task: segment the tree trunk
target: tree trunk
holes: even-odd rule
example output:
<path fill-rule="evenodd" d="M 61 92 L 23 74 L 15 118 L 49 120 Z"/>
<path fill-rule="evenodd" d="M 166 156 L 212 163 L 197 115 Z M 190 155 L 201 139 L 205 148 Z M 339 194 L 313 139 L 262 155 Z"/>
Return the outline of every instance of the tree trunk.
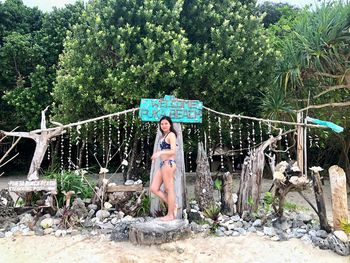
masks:
<path fill-rule="evenodd" d="M 322 186 L 319 173 L 320 172 L 312 171 L 311 176 L 313 181 L 313 185 L 314 189 L 316 202 L 317 206 L 319 219 L 320 221 L 320 228 L 326 231 L 329 232 L 331 231 L 331 227 L 328 223 L 326 209 Z"/>
<path fill-rule="evenodd" d="M 202 142 L 199 142 L 198 145 L 197 163 L 196 174 L 195 193 L 195 197 L 201 210 L 206 209 L 210 204 L 214 202 L 213 191 L 214 191 L 213 186 L 213 182 L 211 176 L 208 158 Z"/>
<path fill-rule="evenodd" d="M 333 225 L 336 230 L 340 230 L 340 224 L 341 220 L 348 221 L 348 211 L 347 200 L 346 181 L 346 177 L 343 169 L 336 165 L 329 167 L 329 174 L 330 182 L 332 197 L 332 203 L 333 221 Z"/>
<path fill-rule="evenodd" d="M 40 139 L 36 140 L 36 146 L 32 160 L 28 174 L 28 181 L 40 179 L 39 178 L 39 170 L 44 157 L 48 147 L 48 139 L 44 137 L 43 136 L 43 140 L 41 136 L 40 135 Z"/>
<path fill-rule="evenodd" d="M 223 184 L 221 192 L 221 209 L 223 213 L 229 216 L 232 216 L 234 213 L 233 193 L 233 174 L 232 174 L 228 172 L 223 175 L 222 180 Z"/>

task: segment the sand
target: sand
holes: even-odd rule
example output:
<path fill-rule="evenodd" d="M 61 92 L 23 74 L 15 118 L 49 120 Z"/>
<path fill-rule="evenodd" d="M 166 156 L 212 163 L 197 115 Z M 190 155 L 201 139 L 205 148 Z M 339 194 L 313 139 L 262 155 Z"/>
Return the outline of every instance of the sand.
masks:
<path fill-rule="evenodd" d="M 273 241 L 253 234 L 247 236 L 231 237 L 198 237 L 166 244 L 159 246 L 135 246 L 128 242 L 114 242 L 108 241 L 102 236 L 97 237 L 69 236 L 57 238 L 53 236 L 48 236 L 16 237 L 0 239 L 0 262 L 17 263 L 38 263 L 43 262 L 47 263 L 66 262 L 72 263 L 79 262 L 99 263 L 136 262 L 186 262 L 213 263 L 214 261 L 221 262 L 233 262 L 237 263 L 242 262 L 266 262 L 270 263 L 275 262 L 283 262 L 310 263 L 314 262 L 321 263 L 350 263 L 350 257 L 342 257 L 329 250 L 321 250 L 303 242 L 303 241 L 295 239 L 283 242 Z"/>

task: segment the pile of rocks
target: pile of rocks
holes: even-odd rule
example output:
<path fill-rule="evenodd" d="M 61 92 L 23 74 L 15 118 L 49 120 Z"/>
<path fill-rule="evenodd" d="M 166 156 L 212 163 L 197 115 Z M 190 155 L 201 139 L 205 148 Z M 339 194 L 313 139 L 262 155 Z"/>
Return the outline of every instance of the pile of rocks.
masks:
<path fill-rule="evenodd" d="M 322 249 L 330 249 L 343 256 L 350 255 L 350 242 L 348 236 L 342 231 L 337 231 L 329 233 L 319 228 L 319 224 L 316 218 L 303 212 L 290 211 L 286 211 L 283 217 L 279 218 L 274 217 L 271 213 L 266 214 L 264 210 L 260 210 L 253 215 L 245 213 L 241 216 L 237 215 L 231 216 L 219 215 L 216 222 L 209 218 L 205 218 L 195 202 L 190 203 L 191 208 L 188 213 L 184 213 L 187 217 L 188 222 L 194 234 L 202 233 L 207 234 L 214 232 L 217 236 L 233 236 L 246 235 L 250 233 L 254 233 L 260 236 L 264 236 L 275 241 L 281 241 L 288 240 L 292 238 L 299 238 L 305 242 L 315 245 Z M 54 217 L 47 214 L 43 215 L 37 220 L 29 213 L 21 215 L 18 223 L 10 222 L 4 227 L 0 228 L 0 238 L 16 236 L 21 235 L 25 236 L 40 235 L 53 235 L 57 237 L 68 235 L 92 235 L 105 234 L 110 240 L 117 241 L 124 241 L 129 240 L 129 233 L 131 226 L 138 223 L 142 223 L 154 220 L 154 218 L 148 217 L 132 217 L 110 207 L 109 209 L 99 210 L 96 205 L 91 204 L 86 207 L 82 200 L 76 199 L 72 207 L 78 221 L 73 227 L 63 227 L 62 209 Z"/>
<path fill-rule="evenodd" d="M 266 214 L 264 210 L 260 210 L 253 215 L 244 212 L 241 218 L 239 215 L 230 216 L 220 215 L 216 223 L 209 218 L 205 218 L 195 202 L 190 202 L 191 209 L 188 216 L 192 230 L 196 233 L 208 233 L 214 230 L 216 235 L 221 236 L 235 236 L 246 235 L 249 233 L 255 233 L 260 236 L 265 236 L 274 241 L 284 241 L 293 238 L 299 238 L 305 242 L 310 243 L 322 249 L 330 249 L 341 255 L 345 256 L 350 255 L 350 240 L 344 231 L 336 231 L 329 233 L 320 229 L 318 220 L 312 215 L 297 211 L 286 211 L 283 217 L 279 218 L 274 217 L 272 213 Z"/>

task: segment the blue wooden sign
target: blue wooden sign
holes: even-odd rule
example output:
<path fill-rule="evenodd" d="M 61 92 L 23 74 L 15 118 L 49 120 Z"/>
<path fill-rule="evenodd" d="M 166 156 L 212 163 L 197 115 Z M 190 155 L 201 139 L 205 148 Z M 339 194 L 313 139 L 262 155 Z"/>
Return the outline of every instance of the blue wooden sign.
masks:
<path fill-rule="evenodd" d="M 163 99 L 141 99 L 141 103 L 140 108 L 139 115 L 142 121 L 151 121 L 158 122 L 162 116 L 169 116 L 173 122 L 194 123 L 202 123 L 202 113 L 203 103 L 197 100 L 184 100 L 178 99 L 173 96 L 166 95 Z"/>

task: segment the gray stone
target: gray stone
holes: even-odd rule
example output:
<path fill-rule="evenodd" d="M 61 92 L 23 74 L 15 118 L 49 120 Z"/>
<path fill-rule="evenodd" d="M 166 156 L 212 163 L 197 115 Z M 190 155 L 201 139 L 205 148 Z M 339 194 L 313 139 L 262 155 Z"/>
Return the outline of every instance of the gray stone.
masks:
<path fill-rule="evenodd" d="M 4 232 L 0 232 L 0 238 L 4 238 L 5 237 L 5 233 Z"/>
<path fill-rule="evenodd" d="M 96 211 L 98 207 L 96 204 L 90 204 L 89 206 L 88 204 L 88 209 L 91 210 L 91 209 Z"/>
<path fill-rule="evenodd" d="M 46 228 L 45 230 L 44 228 L 44 233 L 45 235 L 49 235 L 49 234 L 53 233 L 54 229 L 53 231 L 53 228 Z"/>
<path fill-rule="evenodd" d="M 240 236 L 240 233 L 237 231 L 233 231 L 232 234 L 232 236 L 237 237 L 235 236 Z"/>
<path fill-rule="evenodd" d="M 309 215 L 304 213 L 299 213 L 297 217 L 297 220 L 303 221 L 305 223 L 309 223 L 312 219 L 313 218 Z"/>
<path fill-rule="evenodd" d="M 71 212 L 72 210 L 74 214 L 78 216 L 78 218 L 84 218 L 88 215 L 88 211 L 85 206 L 85 204 L 80 198 L 76 198 L 73 202 L 71 209 Z"/>
<path fill-rule="evenodd" d="M 235 215 L 231 217 L 231 221 L 232 220 L 235 222 L 240 220 L 241 219 L 239 215 Z"/>
<path fill-rule="evenodd" d="M 255 233 L 257 232 L 256 228 L 253 226 L 248 228 L 248 232 Z"/>
<path fill-rule="evenodd" d="M 264 227 L 263 230 L 264 234 L 270 236 L 274 236 L 276 234 L 274 228 L 270 227 Z"/>
<path fill-rule="evenodd" d="M 327 238 L 328 234 L 325 230 L 319 230 L 317 231 L 316 232 L 316 236 L 322 238 Z"/>
<path fill-rule="evenodd" d="M 262 226 L 262 222 L 261 219 L 257 219 L 253 222 L 252 226 L 255 227 L 261 227 Z"/>
<path fill-rule="evenodd" d="M 155 244 L 160 244 L 181 239 L 190 237 L 191 231 L 190 226 L 186 221 L 178 219 L 166 222 L 156 219 L 155 220 L 141 223 L 134 224 L 130 226 L 129 235 L 129 240 L 134 244 L 150 245 Z"/>
<path fill-rule="evenodd" d="M 336 235 L 331 234 L 324 240 L 327 240 L 329 244 L 329 248 L 333 251 L 340 255 L 345 256 L 349 256 L 350 254 L 350 242 L 345 243 L 343 242 L 335 236 Z"/>
<path fill-rule="evenodd" d="M 242 228 L 243 227 L 243 223 L 240 221 L 235 222 L 233 223 L 234 229 Z"/>
<path fill-rule="evenodd" d="M 241 234 L 241 235 L 245 235 L 246 234 L 246 230 L 242 228 L 238 228 L 235 230 Z"/>
<path fill-rule="evenodd" d="M 220 237 L 221 237 L 225 236 L 224 232 L 219 229 L 218 228 L 215 232 L 216 235 Z"/>
<path fill-rule="evenodd" d="M 305 236 L 301 237 L 301 240 L 306 243 L 308 244 L 312 244 L 312 241 L 311 236 L 307 235 L 303 235 Z"/>
<path fill-rule="evenodd" d="M 228 231 L 224 231 L 224 233 L 227 237 L 228 236 L 232 235 L 233 231 L 231 230 L 226 230 Z"/>
<path fill-rule="evenodd" d="M 317 231 L 313 229 L 312 229 L 310 230 L 309 230 L 308 234 L 313 237 L 317 236 Z"/>
<path fill-rule="evenodd" d="M 327 239 L 325 239 L 315 236 L 311 236 L 312 243 L 316 246 L 320 247 L 319 248 L 324 250 L 329 249 L 329 243 Z"/>
<path fill-rule="evenodd" d="M 96 218 L 100 219 L 99 220 L 99 221 L 103 221 L 104 219 L 109 217 L 110 215 L 110 213 L 106 210 L 100 210 L 96 212 Z"/>

